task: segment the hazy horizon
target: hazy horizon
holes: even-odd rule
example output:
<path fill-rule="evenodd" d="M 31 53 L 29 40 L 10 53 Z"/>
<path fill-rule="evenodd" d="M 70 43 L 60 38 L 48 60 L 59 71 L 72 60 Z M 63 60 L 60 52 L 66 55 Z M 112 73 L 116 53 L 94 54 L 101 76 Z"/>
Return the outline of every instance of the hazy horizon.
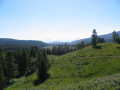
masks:
<path fill-rule="evenodd" d="M 56 41 L 69 41 L 78 40 L 84 38 L 90 37 L 93 29 L 95 28 L 97 31 L 99 35 L 104 34 L 110 33 L 114 30 L 118 31 L 119 29 L 120 31 L 120 17 L 119 19 L 120 14 L 119 9 L 120 11 L 120 1 L 118 0 L 43 0 L 1 0 L 0 5 L 0 13 L 1 11 L 0 18 L 0 38 L 9 38 L 25 40 L 39 40 L 47 42 Z"/>

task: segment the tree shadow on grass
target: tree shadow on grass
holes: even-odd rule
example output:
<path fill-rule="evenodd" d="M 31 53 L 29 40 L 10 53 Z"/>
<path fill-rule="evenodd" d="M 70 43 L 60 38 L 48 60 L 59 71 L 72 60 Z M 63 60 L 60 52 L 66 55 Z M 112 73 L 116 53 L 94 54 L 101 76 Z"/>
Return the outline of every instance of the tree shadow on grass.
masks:
<path fill-rule="evenodd" d="M 117 46 L 119 47 L 115 47 L 118 49 L 120 49 L 120 46 Z"/>
<path fill-rule="evenodd" d="M 45 74 L 47 75 L 43 75 L 45 76 L 40 79 L 35 80 L 33 83 L 35 86 L 39 85 L 45 82 L 50 76 L 49 74 Z"/>
<path fill-rule="evenodd" d="M 96 46 L 92 48 L 98 49 L 102 49 L 102 46 Z"/>

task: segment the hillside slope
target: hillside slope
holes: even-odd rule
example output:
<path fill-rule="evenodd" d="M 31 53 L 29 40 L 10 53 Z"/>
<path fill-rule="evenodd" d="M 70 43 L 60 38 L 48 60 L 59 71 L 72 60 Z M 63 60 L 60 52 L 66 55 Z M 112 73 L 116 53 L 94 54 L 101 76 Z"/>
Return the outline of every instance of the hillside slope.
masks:
<path fill-rule="evenodd" d="M 41 41 L 29 40 L 19 40 L 7 38 L 0 38 L 0 47 L 3 48 L 12 48 L 10 49 L 19 48 L 24 48 L 33 46 L 44 47 L 48 45 L 48 44 Z"/>
<path fill-rule="evenodd" d="M 22 90 L 27 88 L 42 90 L 119 90 L 120 88 L 120 45 L 107 43 L 108 44 L 101 44 L 102 49 L 94 49 L 90 46 L 80 50 L 66 54 L 62 56 L 49 56 L 51 67 L 49 71 L 50 77 L 50 78 L 40 85 L 36 86 L 33 85 L 33 81 L 35 80 L 36 76 L 36 74 L 34 74 L 26 78 L 23 77 L 18 79 L 13 80 L 16 82 L 5 90 Z"/>

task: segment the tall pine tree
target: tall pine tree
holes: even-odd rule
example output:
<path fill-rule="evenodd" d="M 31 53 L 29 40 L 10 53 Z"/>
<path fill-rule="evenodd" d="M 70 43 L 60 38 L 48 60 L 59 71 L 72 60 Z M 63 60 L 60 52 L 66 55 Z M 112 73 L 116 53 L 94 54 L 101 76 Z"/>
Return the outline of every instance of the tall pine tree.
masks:
<path fill-rule="evenodd" d="M 49 68 L 49 64 L 47 56 L 45 51 L 43 51 L 39 53 L 37 59 L 37 65 L 38 71 L 37 72 L 38 78 L 39 80 L 43 80 L 47 78 L 48 75 L 47 72 Z"/>
<path fill-rule="evenodd" d="M 9 83 L 9 80 L 17 76 L 17 65 L 15 61 L 14 55 L 10 52 L 9 51 L 6 55 L 6 59 L 5 57 L 6 62 L 7 63 L 5 63 L 7 67 L 6 70 L 6 75 L 8 83 Z"/>
<path fill-rule="evenodd" d="M 27 58 L 26 54 L 27 56 L 27 54 L 25 50 L 20 50 L 22 51 L 18 51 L 16 54 L 16 58 L 18 66 L 19 76 L 21 76 L 25 75 L 27 67 L 27 61 L 28 63 Z"/>
<path fill-rule="evenodd" d="M 92 44 L 93 48 L 96 48 L 97 44 L 97 34 L 96 29 L 93 30 L 92 39 Z"/>

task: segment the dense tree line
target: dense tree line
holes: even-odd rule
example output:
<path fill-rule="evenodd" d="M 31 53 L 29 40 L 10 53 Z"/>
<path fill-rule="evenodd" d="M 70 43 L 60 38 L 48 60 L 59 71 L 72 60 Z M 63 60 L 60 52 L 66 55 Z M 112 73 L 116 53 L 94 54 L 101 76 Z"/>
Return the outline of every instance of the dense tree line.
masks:
<path fill-rule="evenodd" d="M 77 49 L 76 46 L 68 45 L 64 44 L 66 45 L 58 45 L 47 48 L 45 48 L 45 49 L 49 55 L 61 55 L 65 54 L 69 52 L 75 51 Z"/>
<path fill-rule="evenodd" d="M 12 83 L 12 79 L 17 78 L 15 77 L 27 76 L 35 72 L 36 72 L 39 80 L 43 80 L 47 75 L 47 72 L 49 68 L 49 62 L 48 60 L 46 51 L 43 49 L 38 49 L 37 47 L 33 47 L 29 49 L 24 49 L 19 51 L 9 52 L 4 50 L 0 50 L 0 90 L 4 90 L 5 87 Z"/>
<path fill-rule="evenodd" d="M 81 43 L 76 44 L 76 49 L 80 49 L 85 47 L 87 44 L 86 45 L 84 41 L 79 42 Z"/>

